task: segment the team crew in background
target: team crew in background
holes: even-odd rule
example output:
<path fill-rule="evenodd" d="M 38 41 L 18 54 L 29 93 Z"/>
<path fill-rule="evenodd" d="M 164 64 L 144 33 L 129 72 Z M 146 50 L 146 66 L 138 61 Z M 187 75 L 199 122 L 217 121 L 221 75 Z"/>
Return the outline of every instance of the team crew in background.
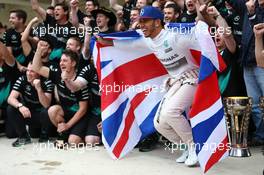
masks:
<path fill-rule="evenodd" d="M 170 142 L 177 142 L 181 140 L 188 144 L 192 143 L 192 132 L 188 121 L 182 114 L 183 108 L 190 106 L 197 83 L 197 76 L 199 69 L 187 49 L 196 47 L 195 37 L 182 35 L 169 35 L 166 29 L 169 22 L 176 22 L 187 23 L 203 20 L 209 24 L 217 48 L 227 64 L 227 69 L 223 72 L 217 74 L 222 97 L 235 96 L 249 96 L 253 98 L 252 117 L 249 142 L 252 146 L 264 144 L 264 124 L 261 111 L 259 107 L 259 97 L 264 96 L 264 65 L 263 44 L 264 22 L 264 0 L 124 0 L 123 4 L 118 4 L 116 0 L 109 0 L 110 8 L 101 7 L 97 0 L 87 0 L 83 12 L 78 0 L 52 0 L 51 6 L 46 9 L 40 6 L 38 0 L 31 0 L 32 10 L 36 17 L 32 19 L 27 19 L 27 12 L 17 9 L 10 11 L 8 29 L 0 22 L 0 117 L 5 120 L 5 130 L 6 136 L 11 138 L 18 137 L 12 146 L 16 147 L 31 143 L 31 137 L 38 137 L 40 142 L 48 141 L 53 129 L 57 130 L 57 133 L 66 135 L 68 144 L 88 143 L 94 145 L 101 142 L 101 126 L 100 93 L 98 79 L 95 67 L 91 57 L 90 43 L 93 35 L 140 29 L 141 33 L 147 38 L 147 44 L 153 51 L 167 70 L 171 77 L 167 83 L 171 89 L 167 92 L 174 90 L 175 94 L 164 100 L 164 104 L 154 122 L 158 132 L 142 141 L 139 145 L 140 151 L 150 151 L 154 149 L 159 137 L 163 136 Z M 177 161 L 190 166 L 196 164 L 197 160 L 194 149 L 190 146 Z M 166 48 L 161 47 L 166 40 Z M 128 46 L 120 46 L 114 42 L 119 47 L 130 47 Z M 29 124 L 29 131 L 25 128 Z"/>

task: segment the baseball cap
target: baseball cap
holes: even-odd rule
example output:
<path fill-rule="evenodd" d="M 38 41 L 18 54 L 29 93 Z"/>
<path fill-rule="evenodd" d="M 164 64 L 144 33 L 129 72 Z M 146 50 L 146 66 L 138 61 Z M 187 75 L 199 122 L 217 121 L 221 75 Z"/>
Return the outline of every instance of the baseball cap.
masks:
<path fill-rule="evenodd" d="M 151 6 L 146 6 L 141 9 L 139 20 L 140 19 L 148 18 L 151 19 L 158 19 L 162 20 L 164 19 L 164 15 L 163 14 L 158 8 Z"/>

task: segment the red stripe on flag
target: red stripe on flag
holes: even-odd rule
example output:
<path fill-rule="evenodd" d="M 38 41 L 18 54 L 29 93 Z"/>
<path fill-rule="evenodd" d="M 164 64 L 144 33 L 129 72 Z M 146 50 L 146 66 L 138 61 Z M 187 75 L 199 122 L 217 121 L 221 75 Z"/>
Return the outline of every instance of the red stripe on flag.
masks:
<path fill-rule="evenodd" d="M 227 135 L 221 143 L 221 146 L 218 146 L 215 151 L 211 156 L 209 160 L 208 160 L 206 165 L 205 166 L 204 173 L 205 173 L 216 163 L 217 163 L 228 150 L 228 140 Z"/>
<path fill-rule="evenodd" d="M 196 92 L 191 109 L 189 113 L 190 117 L 191 118 L 195 116 L 202 111 L 209 108 L 212 105 L 220 98 L 220 94 L 219 90 L 217 76 L 215 71 L 211 76 L 208 77 L 204 80 L 199 83 L 197 88 Z M 202 102 L 201 104 L 201 100 L 202 98 Z"/>
<path fill-rule="evenodd" d="M 109 105 L 117 99 L 120 94 L 124 91 L 130 86 L 136 85 L 142 82 L 167 74 L 167 72 L 160 62 L 154 55 L 155 54 L 149 54 L 151 55 L 144 56 L 137 59 L 129 62 L 118 67 L 109 75 L 102 80 L 102 98 L 105 100 L 102 100 L 102 104 L 101 106 L 103 111 L 108 105 Z"/>
<path fill-rule="evenodd" d="M 98 77 L 99 82 L 101 82 L 101 63 L 100 65 L 101 61 L 101 57 L 100 52 L 101 50 L 100 49 L 104 47 L 108 47 L 113 45 L 104 45 L 98 42 L 96 42 L 97 52 L 97 59 L 95 64 L 96 64 L 97 71 Z"/>
<path fill-rule="evenodd" d="M 96 42 L 97 52 L 96 69 L 97 67 L 96 71 L 97 70 L 98 77 L 98 81 L 101 82 L 101 68 L 100 64 L 101 60 L 100 53 L 100 48 L 102 47 L 100 43 Z"/>
<path fill-rule="evenodd" d="M 125 119 L 125 124 L 124 129 L 114 149 L 113 150 L 113 154 L 118 158 L 119 158 L 121 153 L 129 138 L 129 132 L 132 125 L 135 119 L 134 111 L 140 104 L 145 98 L 149 93 L 152 90 L 150 89 L 148 90 L 147 90 L 137 94 L 132 100 L 131 102 L 131 106 Z"/>
<path fill-rule="evenodd" d="M 226 69 L 226 62 L 225 64 L 224 60 L 218 51 L 217 52 L 218 56 L 219 68 L 220 73 L 221 72 Z"/>
<path fill-rule="evenodd" d="M 198 65 L 199 66 L 200 65 L 201 57 L 201 51 L 193 50 L 195 49 L 190 49 L 190 51 L 194 60 L 195 60 L 197 66 Z"/>

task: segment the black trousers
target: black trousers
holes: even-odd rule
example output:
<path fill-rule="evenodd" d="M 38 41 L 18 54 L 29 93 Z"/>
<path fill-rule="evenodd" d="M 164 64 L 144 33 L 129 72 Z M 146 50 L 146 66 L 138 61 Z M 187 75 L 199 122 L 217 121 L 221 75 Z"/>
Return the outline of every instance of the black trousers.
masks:
<path fill-rule="evenodd" d="M 2 116 L 4 120 L 4 124 L 6 137 L 11 138 L 16 138 L 17 136 L 17 135 L 13 126 L 11 122 L 10 121 L 9 119 L 8 121 L 6 109 L 5 107 L 3 110 L 2 108 Z"/>
<path fill-rule="evenodd" d="M 48 116 L 46 108 L 41 111 L 38 111 L 30 110 L 31 114 L 31 118 L 27 118 L 25 119 L 19 111 L 19 110 L 9 105 L 7 108 L 7 117 L 10 124 L 11 124 L 15 131 L 19 138 L 20 137 L 24 137 L 28 134 L 26 129 L 26 125 L 30 126 L 29 127 L 29 133 L 31 137 L 36 138 L 34 137 L 39 137 L 42 128 L 43 129 L 48 129 L 48 128 L 51 124 L 51 123 Z"/>

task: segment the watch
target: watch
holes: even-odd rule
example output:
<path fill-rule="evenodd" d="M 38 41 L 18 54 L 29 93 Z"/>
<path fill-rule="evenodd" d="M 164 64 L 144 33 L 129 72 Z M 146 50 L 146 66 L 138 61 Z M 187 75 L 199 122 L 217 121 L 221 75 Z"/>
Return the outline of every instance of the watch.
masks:
<path fill-rule="evenodd" d="M 24 104 L 20 103 L 15 107 L 18 109 L 22 107 L 23 105 Z"/>

